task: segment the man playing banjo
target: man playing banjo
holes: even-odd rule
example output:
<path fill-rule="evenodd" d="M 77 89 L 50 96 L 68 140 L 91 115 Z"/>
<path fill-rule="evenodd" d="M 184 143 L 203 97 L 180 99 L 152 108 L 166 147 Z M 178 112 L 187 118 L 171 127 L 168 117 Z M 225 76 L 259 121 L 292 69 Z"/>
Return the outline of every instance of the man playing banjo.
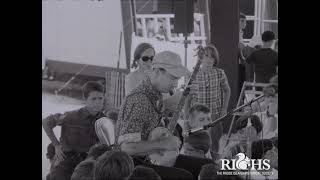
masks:
<path fill-rule="evenodd" d="M 164 51 L 155 55 L 153 63 L 153 70 L 150 77 L 140 83 L 137 88 L 133 89 L 126 97 L 120 109 L 118 120 L 116 126 L 116 140 L 121 150 L 135 157 L 142 157 L 144 158 L 148 155 L 157 152 L 171 151 L 178 150 L 181 143 L 178 137 L 170 136 L 155 140 L 148 140 L 149 133 L 160 124 L 161 114 L 161 105 L 162 93 L 168 93 L 176 87 L 179 79 L 183 76 L 189 75 L 191 73 L 182 65 L 180 56 L 178 54 L 168 51 Z"/>

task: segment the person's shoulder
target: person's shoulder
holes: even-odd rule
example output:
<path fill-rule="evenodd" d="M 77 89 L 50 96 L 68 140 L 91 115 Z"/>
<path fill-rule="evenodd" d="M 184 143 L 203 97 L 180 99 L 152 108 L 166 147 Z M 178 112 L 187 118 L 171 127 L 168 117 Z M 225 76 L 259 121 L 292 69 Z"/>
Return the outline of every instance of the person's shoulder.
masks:
<path fill-rule="evenodd" d="M 224 70 L 220 68 L 217 68 L 216 66 L 215 71 L 218 75 L 218 77 L 223 78 L 225 78 L 226 75 Z"/>
<path fill-rule="evenodd" d="M 67 114 L 74 115 L 80 115 L 80 116 L 88 114 L 88 109 L 87 111 L 86 106 L 85 106 L 83 107 L 82 107 L 78 109 L 72 110 L 67 112 Z"/>
<path fill-rule="evenodd" d="M 64 112 L 69 114 L 72 113 L 79 113 L 87 111 L 85 110 L 85 106 L 77 109 L 75 109 Z"/>
<path fill-rule="evenodd" d="M 257 49 L 252 52 L 250 56 L 255 56 L 260 54 L 264 52 L 264 50 L 262 47 L 261 49 Z"/>
<path fill-rule="evenodd" d="M 71 180 L 77 179 L 81 179 L 80 177 L 84 178 L 83 177 L 84 175 L 89 176 L 90 176 L 90 173 L 92 173 L 95 166 L 96 161 L 91 159 L 87 159 L 83 161 L 78 164 L 75 168 L 73 173 L 71 177 Z"/>
<path fill-rule="evenodd" d="M 84 113 L 85 111 L 84 107 L 76 109 L 73 110 L 67 111 L 65 111 L 65 112 L 61 114 L 60 119 L 63 119 L 67 117 L 72 117 L 80 115 Z"/>
<path fill-rule="evenodd" d="M 127 74 L 125 78 L 126 78 L 126 81 L 130 81 L 131 83 L 131 80 L 135 78 L 137 75 L 136 76 L 137 72 L 138 71 L 132 71 L 134 72 L 129 72 L 131 73 Z"/>
<path fill-rule="evenodd" d="M 135 79 L 140 77 L 144 77 L 145 75 L 143 72 L 139 71 L 134 71 L 130 73 L 126 76 L 128 79 Z"/>
<path fill-rule="evenodd" d="M 221 68 L 216 68 L 216 70 L 220 73 L 224 73 L 225 71 Z"/>
<path fill-rule="evenodd" d="M 137 105 L 144 105 L 149 106 L 149 102 L 150 103 L 148 98 L 147 95 L 142 92 L 132 92 L 132 93 L 127 95 L 125 99 L 126 104 L 127 103 L 131 103 Z"/>
<path fill-rule="evenodd" d="M 96 160 L 92 159 L 86 159 L 82 161 L 77 165 L 78 167 L 85 166 L 94 166 L 96 162 Z"/>
<path fill-rule="evenodd" d="M 130 101 L 132 100 L 143 99 L 147 99 L 147 95 L 144 93 L 140 91 L 132 91 L 131 93 L 126 96 L 126 100 Z"/>

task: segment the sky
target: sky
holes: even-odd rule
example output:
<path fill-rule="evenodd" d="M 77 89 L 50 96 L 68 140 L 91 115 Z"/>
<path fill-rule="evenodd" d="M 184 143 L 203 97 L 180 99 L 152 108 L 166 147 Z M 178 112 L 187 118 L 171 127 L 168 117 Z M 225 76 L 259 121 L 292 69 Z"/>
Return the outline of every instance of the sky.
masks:
<path fill-rule="evenodd" d="M 119 0 L 90 1 L 90 0 L 47 0 L 42 2 L 42 50 L 43 66 L 45 59 L 49 59 L 63 61 L 111 67 L 116 67 L 117 64 L 120 39 L 120 32 L 122 28 L 121 5 Z M 123 38 L 122 35 L 122 42 L 120 67 L 126 68 L 125 53 Z"/>

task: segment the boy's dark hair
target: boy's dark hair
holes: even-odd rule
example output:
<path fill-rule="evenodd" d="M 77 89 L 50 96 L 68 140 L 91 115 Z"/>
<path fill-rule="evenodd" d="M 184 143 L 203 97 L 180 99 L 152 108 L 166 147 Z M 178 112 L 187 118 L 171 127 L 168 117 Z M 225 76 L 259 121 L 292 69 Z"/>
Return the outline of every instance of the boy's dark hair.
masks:
<path fill-rule="evenodd" d="M 209 134 L 205 131 L 199 131 L 194 133 L 193 133 L 185 138 L 184 142 L 190 144 L 194 149 L 203 151 L 206 154 L 208 151 L 211 145 L 211 139 Z"/>
<path fill-rule="evenodd" d="M 83 161 L 77 165 L 71 177 L 71 180 L 93 180 L 93 174 L 95 165 L 95 161 L 93 160 L 87 160 Z"/>
<path fill-rule="evenodd" d="M 47 148 L 47 152 L 46 157 L 50 160 L 52 160 L 55 155 L 55 148 L 53 144 L 51 143 L 50 143 Z"/>
<path fill-rule="evenodd" d="M 102 84 L 94 81 L 89 81 L 83 85 L 82 89 L 83 93 L 83 96 L 86 100 L 88 97 L 90 92 L 95 91 L 99 92 L 104 93 L 104 88 Z"/>
<path fill-rule="evenodd" d="M 246 127 L 248 122 L 248 118 L 251 118 L 251 122 L 253 127 L 256 129 L 257 133 L 260 133 L 262 130 L 263 125 L 262 124 L 259 117 L 256 115 L 253 115 L 249 116 L 243 116 L 238 119 L 236 125 L 236 131 L 238 131 Z"/>
<path fill-rule="evenodd" d="M 132 172 L 134 168 L 134 163 L 132 159 L 127 153 L 118 151 L 108 151 L 102 155 L 97 159 L 95 168 L 94 173 L 94 180 L 103 180 L 107 179 L 118 180 L 123 180 L 127 178 Z"/>
<path fill-rule="evenodd" d="M 263 140 L 254 141 L 252 144 L 252 159 L 261 159 L 267 151 L 271 150 L 272 149 L 274 145 L 272 141 L 273 140 L 267 139 L 261 139 Z"/>
<path fill-rule="evenodd" d="M 271 31 L 267 31 L 263 32 L 263 33 L 261 37 L 263 42 L 267 42 L 275 39 L 275 34 Z"/>
<path fill-rule="evenodd" d="M 146 167 L 139 165 L 140 166 L 136 166 L 133 171 L 131 175 L 129 176 L 128 180 L 161 180 L 161 178 L 155 170 L 151 168 Z"/>
<path fill-rule="evenodd" d="M 112 150 L 111 146 L 109 146 L 105 144 L 96 144 L 92 146 L 91 146 L 88 153 L 88 157 L 93 157 L 93 159 L 96 159 L 103 154 L 108 151 Z"/>
<path fill-rule="evenodd" d="M 118 117 L 119 110 L 113 109 L 114 110 L 110 110 L 106 113 L 106 117 L 107 117 L 114 121 L 115 123 L 117 121 Z"/>
<path fill-rule="evenodd" d="M 212 56 L 215 60 L 213 64 L 213 67 L 215 67 L 219 65 L 220 59 L 219 52 L 216 46 L 212 44 L 209 44 L 203 49 L 208 50 L 210 51 Z"/>
<path fill-rule="evenodd" d="M 201 170 L 199 174 L 199 180 L 213 180 L 217 178 L 215 177 L 219 176 L 217 174 L 217 169 L 216 165 L 212 164 L 206 164 L 201 167 Z"/>
<path fill-rule="evenodd" d="M 206 113 L 210 113 L 210 109 L 205 105 L 201 104 L 194 104 L 189 110 L 189 115 L 190 115 L 194 112 L 196 111 Z"/>

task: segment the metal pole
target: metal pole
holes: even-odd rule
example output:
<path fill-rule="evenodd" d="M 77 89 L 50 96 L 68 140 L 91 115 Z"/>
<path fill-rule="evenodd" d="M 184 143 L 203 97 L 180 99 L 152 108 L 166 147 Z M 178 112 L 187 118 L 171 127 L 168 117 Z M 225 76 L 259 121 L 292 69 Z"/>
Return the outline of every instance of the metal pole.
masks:
<path fill-rule="evenodd" d="M 184 42 L 185 54 L 185 64 L 184 62 L 186 69 L 187 67 L 187 56 L 188 42 L 187 37 L 188 39 L 187 33 L 184 34 L 185 38 Z M 187 78 L 183 78 L 185 79 L 185 85 L 187 82 Z"/>

